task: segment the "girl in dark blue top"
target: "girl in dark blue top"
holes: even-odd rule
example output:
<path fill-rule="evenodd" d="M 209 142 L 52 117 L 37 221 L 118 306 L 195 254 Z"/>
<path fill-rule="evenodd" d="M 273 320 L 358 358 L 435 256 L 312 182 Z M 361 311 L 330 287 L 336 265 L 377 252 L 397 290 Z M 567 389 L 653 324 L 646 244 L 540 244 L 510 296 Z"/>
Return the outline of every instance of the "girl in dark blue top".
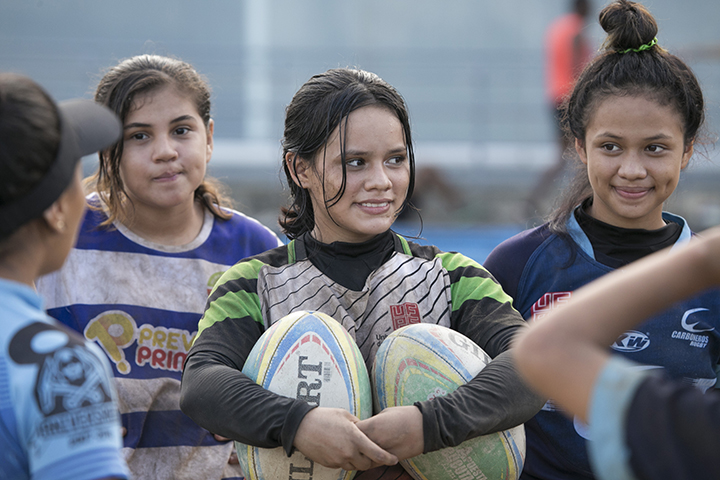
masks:
<path fill-rule="evenodd" d="M 563 122 L 581 162 L 579 171 L 548 223 L 507 240 L 493 251 L 484 265 L 514 299 L 514 307 L 529 321 L 539 320 L 572 297 L 576 288 L 657 250 L 686 242 L 693 235 L 683 218 L 662 211 L 664 202 L 673 192 L 693 152 L 694 143 L 704 119 L 702 92 L 695 76 L 681 60 L 657 45 L 657 25 L 648 11 L 640 4 L 621 0 L 608 5 L 600 14 L 600 24 L 608 34 L 603 51 L 585 68 L 563 107 Z M 720 355 L 720 296 L 715 290 L 674 305 L 617 338 L 610 348 L 636 362 L 663 369 L 667 374 L 705 390 L 716 385 L 716 369 Z M 593 478 L 586 450 L 586 440 L 592 441 L 583 421 L 568 419 L 551 399 L 534 419 L 526 423 L 528 454 L 522 478 L 533 479 Z"/>

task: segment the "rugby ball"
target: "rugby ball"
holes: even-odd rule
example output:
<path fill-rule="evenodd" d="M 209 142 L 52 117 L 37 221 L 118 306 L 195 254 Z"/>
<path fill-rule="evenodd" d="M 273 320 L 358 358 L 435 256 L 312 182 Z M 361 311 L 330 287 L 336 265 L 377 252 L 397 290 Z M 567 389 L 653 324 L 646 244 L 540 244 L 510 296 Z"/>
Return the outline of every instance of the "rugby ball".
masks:
<path fill-rule="evenodd" d="M 301 398 L 309 403 L 323 407 L 343 408 L 362 420 L 372 415 L 372 397 L 368 373 L 360 351 L 349 333 L 334 319 L 320 312 L 299 311 L 286 316 L 271 326 L 261 337 L 250 352 L 242 371 L 262 387 L 277 394 L 293 398 Z M 289 458 L 282 447 L 270 449 L 235 443 L 241 467 L 248 480 L 274 480 L 279 479 L 350 480 L 356 472 L 328 468 L 312 461 L 296 450 Z"/>
<path fill-rule="evenodd" d="M 388 407 L 408 405 L 449 394 L 476 376 L 492 360 L 480 347 L 459 332 L 438 325 L 422 323 L 407 326 L 394 331 L 383 342 L 377 352 L 373 369 L 374 399 L 376 412 Z M 525 437 L 523 424 L 511 429 L 470 439 L 455 447 L 446 448 L 401 461 L 404 468 L 417 480 L 455 480 L 471 478 L 481 478 L 491 480 L 515 480 L 519 478 L 525 459 Z"/>

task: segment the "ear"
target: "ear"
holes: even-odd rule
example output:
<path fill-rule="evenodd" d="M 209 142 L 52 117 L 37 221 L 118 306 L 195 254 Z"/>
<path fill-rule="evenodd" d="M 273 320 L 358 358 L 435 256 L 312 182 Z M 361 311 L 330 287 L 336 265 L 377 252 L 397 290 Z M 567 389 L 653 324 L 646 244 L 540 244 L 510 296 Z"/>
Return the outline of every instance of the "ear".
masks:
<path fill-rule="evenodd" d="M 207 147 L 206 164 L 209 163 L 212 156 L 214 145 L 213 134 L 214 136 L 214 120 L 210 118 L 208 125 L 206 129 L 207 141 L 206 139 Z"/>
<path fill-rule="evenodd" d="M 694 139 L 693 139 L 686 145 L 684 154 L 683 155 L 681 163 L 681 170 L 683 170 L 688 165 L 689 161 L 693 154 L 694 150 Z"/>
<path fill-rule="evenodd" d="M 66 220 L 66 214 L 64 206 L 64 202 L 61 201 L 62 196 L 43 212 L 43 217 L 48 227 L 52 232 L 60 234 L 64 233 L 67 227 Z"/>
<path fill-rule="evenodd" d="M 294 152 L 287 152 L 285 156 L 285 160 L 288 171 L 289 171 L 294 183 L 301 188 L 307 188 L 310 182 L 311 168 L 308 163 Z"/>
<path fill-rule="evenodd" d="M 587 154 L 585 148 L 585 147 L 581 141 L 577 138 L 575 138 L 575 149 L 579 157 L 583 164 L 587 165 L 588 161 L 587 160 Z"/>

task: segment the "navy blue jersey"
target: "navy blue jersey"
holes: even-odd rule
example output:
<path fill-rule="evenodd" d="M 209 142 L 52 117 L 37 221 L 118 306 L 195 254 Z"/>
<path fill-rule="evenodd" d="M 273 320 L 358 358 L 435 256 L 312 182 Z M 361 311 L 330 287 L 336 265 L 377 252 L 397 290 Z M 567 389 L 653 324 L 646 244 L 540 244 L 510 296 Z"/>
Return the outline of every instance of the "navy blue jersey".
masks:
<path fill-rule="evenodd" d="M 569 300 L 575 290 L 613 270 L 595 259 L 591 243 L 572 214 L 567 225 L 569 236 L 564 238 L 550 232 L 547 225 L 523 232 L 505 241 L 491 253 L 484 265 L 495 277 L 506 292 L 514 298 L 513 305 L 527 321 L 539 321 L 553 309 Z M 620 336 L 611 347 L 617 353 L 648 368 L 663 368 L 668 375 L 705 390 L 715 385 L 717 380 L 715 370 L 720 358 L 720 290 L 711 290 L 675 305 Z M 550 400 L 535 418 L 526 423 L 527 445 L 528 451 L 523 478 L 561 479 L 578 478 L 593 478 L 586 447 L 589 435 L 587 426 L 577 420 L 568 420 Z M 663 218 L 681 225 L 683 229 L 676 245 L 687 242 L 692 234 L 684 219 L 664 212 Z"/>

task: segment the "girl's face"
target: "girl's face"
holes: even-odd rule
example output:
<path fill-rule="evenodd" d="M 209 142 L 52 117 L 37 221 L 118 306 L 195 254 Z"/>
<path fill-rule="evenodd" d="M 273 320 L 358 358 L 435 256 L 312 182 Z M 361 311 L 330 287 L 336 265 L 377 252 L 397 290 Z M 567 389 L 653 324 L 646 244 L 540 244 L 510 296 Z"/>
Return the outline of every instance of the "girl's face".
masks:
<path fill-rule="evenodd" d="M 664 227 L 662 212 L 663 204 L 676 188 L 681 170 L 686 166 L 692 154 L 692 144 L 685 145 L 683 128 L 680 115 L 672 105 L 666 106 L 642 96 L 610 96 L 600 102 L 587 127 L 584 145 L 576 138 L 576 150 L 587 169 L 594 196 L 589 215 L 599 220 L 617 227 L 652 230 Z"/>
<path fill-rule="evenodd" d="M 336 128 L 324 150 L 319 152 L 312 167 L 300 158 L 297 163 L 297 178 L 310 194 L 315 217 L 313 237 L 324 243 L 339 241 L 353 243 L 366 241 L 390 228 L 407 195 L 410 173 L 407 150 L 402 124 L 393 112 L 383 107 L 372 105 L 357 109 L 349 114 L 344 134 L 347 178 L 345 191 L 339 201 L 327 209 L 325 199 L 332 199 L 340 189 L 343 179 L 340 137 Z M 293 153 L 288 153 L 286 160 L 291 161 Z"/>
<path fill-rule="evenodd" d="M 141 94 L 134 98 L 133 106 L 125 119 L 123 129 L 123 151 L 119 169 L 126 193 L 133 203 L 138 214 L 152 210 L 169 212 L 175 209 L 193 208 L 194 192 L 204 179 L 207 164 L 211 157 L 213 146 L 213 124 L 212 119 L 206 128 L 192 100 L 173 87 L 168 86 Z"/>

